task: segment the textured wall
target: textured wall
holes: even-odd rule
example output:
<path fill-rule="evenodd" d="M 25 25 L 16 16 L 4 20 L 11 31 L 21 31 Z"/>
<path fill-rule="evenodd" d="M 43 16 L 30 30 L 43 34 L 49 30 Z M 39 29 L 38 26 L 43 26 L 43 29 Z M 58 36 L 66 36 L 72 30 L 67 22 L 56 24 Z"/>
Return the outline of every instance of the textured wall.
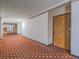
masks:
<path fill-rule="evenodd" d="M 48 12 L 47 12 L 43 14 L 33 18 L 29 20 L 28 20 L 26 29 L 27 33 L 26 36 L 30 38 L 40 42 L 44 44 L 48 45 Z"/>
<path fill-rule="evenodd" d="M 79 1 L 75 1 L 77 2 L 73 2 L 72 5 L 72 17 L 71 15 L 72 19 L 72 24 L 71 22 L 72 26 L 72 30 L 71 34 L 72 32 L 71 39 L 71 51 L 73 55 L 79 56 Z"/>

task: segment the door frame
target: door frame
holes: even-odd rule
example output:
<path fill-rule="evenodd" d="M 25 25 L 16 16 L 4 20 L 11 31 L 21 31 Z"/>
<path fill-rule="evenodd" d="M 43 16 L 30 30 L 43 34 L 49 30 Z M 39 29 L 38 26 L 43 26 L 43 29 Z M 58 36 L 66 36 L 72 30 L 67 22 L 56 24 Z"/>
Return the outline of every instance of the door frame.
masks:
<path fill-rule="evenodd" d="M 60 16 L 68 14 L 70 14 L 70 19 L 69 24 L 70 22 L 70 29 L 71 27 L 71 13 L 69 13 L 71 12 L 62 14 L 54 16 L 53 17 L 53 46 L 54 44 L 54 17 Z M 69 39 L 70 37 L 69 42 L 69 50 L 67 50 L 70 54 L 71 52 L 71 29 L 70 31 L 70 35 Z M 64 49 L 63 47 L 62 49 Z M 59 46 L 59 48 L 60 48 L 60 47 Z M 65 50 L 66 50 L 66 49 L 65 48 Z"/>

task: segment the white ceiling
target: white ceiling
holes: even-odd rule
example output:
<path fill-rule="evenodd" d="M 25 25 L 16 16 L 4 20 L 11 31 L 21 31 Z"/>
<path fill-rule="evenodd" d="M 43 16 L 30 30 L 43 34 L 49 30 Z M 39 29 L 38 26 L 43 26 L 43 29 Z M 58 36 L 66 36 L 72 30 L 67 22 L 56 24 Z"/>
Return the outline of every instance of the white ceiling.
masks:
<path fill-rule="evenodd" d="M 40 12 L 43 10 L 44 10 L 52 6 L 62 2 L 63 1 L 65 0 L 2 0 L 2 14 L 6 17 L 13 17 L 14 15 L 15 18 L 20 17 L 18 18 L 24 17 L 29 18 L 27 17 L 31 17 Z"/>

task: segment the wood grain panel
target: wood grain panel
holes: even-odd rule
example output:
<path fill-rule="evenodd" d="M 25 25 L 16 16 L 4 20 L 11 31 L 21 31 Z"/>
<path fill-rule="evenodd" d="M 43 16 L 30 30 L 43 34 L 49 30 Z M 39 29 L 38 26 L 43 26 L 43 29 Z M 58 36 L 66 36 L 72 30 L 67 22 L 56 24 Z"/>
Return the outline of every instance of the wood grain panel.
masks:
<path fill-rule="evenodd" d="M 58 16 L 54 16 L 54 45 L 58 46 L 59 47 L 64 48 L 68 50 L 70 49 L 70 30 L 69 32 L 70 24 L 70 14 L 68 13 L 66 14 L 60 15 Z"/>

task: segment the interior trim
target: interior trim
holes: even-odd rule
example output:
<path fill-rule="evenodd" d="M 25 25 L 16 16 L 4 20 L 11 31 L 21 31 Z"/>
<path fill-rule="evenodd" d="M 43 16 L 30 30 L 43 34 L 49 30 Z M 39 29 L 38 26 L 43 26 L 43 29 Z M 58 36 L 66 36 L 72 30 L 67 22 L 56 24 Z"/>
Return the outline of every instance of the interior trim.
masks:
<path fill-rule="evenodd" d="M 40 12 L 29 18 L 30 19 L 31 19 L 44 13 L 50 10 L 60 6 L 65 4 L 71 1 L 69 0 L 66 0 L 62 1 L 62 2 L 52 6 Z"/>

